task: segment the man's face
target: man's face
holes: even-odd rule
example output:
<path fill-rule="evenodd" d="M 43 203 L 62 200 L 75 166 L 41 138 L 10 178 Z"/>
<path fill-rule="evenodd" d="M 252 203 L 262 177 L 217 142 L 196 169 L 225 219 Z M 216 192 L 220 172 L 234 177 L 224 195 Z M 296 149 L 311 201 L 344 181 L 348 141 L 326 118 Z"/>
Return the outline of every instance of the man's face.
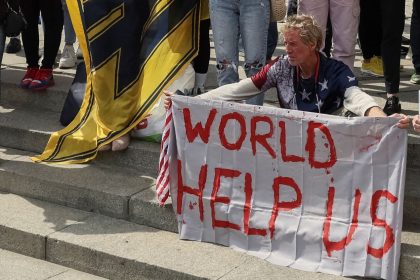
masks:
<path fill-rule="evenodd" d="M 289 29 L 284 32 L 284 39 L 285 49 L 288 56 L 289 63 L 293 66 L 297 66 L 307 61 L 307 60 L 316 48 L 312 45 L 307 45 L 301 40 L 298 29 Z"/>

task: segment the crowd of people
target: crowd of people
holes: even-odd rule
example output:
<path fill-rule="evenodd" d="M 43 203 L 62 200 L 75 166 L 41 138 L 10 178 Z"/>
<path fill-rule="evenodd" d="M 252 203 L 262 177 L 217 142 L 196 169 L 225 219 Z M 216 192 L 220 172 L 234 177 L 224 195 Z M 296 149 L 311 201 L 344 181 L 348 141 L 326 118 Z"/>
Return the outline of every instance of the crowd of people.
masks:
<path fill-rule="evenodd" d="M 322 113 L 367 116 L 395 115 L 402 111 L 399 99 L 401 46 L 405 15 L 405 0 L 288 0 L 288 9 L 283 31 L 286 56 L 272 60 L 278 34 L 276 22 L 270 22 L 270 0 L 257 1 L 247 0 L 232 2 L 209 0 L 202 0 L 199 53 L 192 63 L 196 71 L 194 88 L 183 90 L 186 95 L 227 100 L 244 100 L 247 104 L 263 105 L 264 91 L 276 86 L 281 107 Z M 20 37 L 12 37 L 5 46 L 5 19 L 9 10 L 20 11 L 28 24 L 21 34 L 27 65 L 27 69 L 19 84 L 23 89 L 42 90 L 54 85 L 53 69 L 59 49 L 64 26 L 65 43 L 58 65 L 61 69 L 75 67 L 80 52 L 76 53 L 74 46 L 76 39 L 65 0 L 35 0 L 31 1 L 13 0 L 0 0 L 0 63 L 4 50 L 10 53 L 19 52 L 22 47 Z M 386 101 L 382 110 L 372 98 L 359 88 L 353 73 L 356 44 L 358 40 L 363 56 L 361 71 L 372 75 L 384 77 Z M 410 40 L 412 52 L 412 60 L 415 70 L 410 79 L 413 84 L 420 84 L 420 0 L 413 0 Z M 209 27 L 212 29 L 216 61 L 218 89 L 205 93 L 204 87 L 210 59 Z M 243 49 L 245 60 L 243 67 L 248 78 L 239 82 L 239 53 Z M 41 56 L 38 24 L 44 28 L 44 43 Z M 412 119 L 414 129 L 420 132 L 420 121 L 418 115 Z M 408 126 L 408 117 L 399 114 L 401 126 Z M 124 137 L 121 149 L 128 147 L 129 137 Z"/>

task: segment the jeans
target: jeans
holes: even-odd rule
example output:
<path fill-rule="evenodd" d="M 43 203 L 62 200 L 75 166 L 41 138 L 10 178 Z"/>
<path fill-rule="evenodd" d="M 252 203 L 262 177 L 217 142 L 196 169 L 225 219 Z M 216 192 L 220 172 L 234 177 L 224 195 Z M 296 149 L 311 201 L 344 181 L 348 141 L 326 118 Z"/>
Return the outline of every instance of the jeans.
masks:
<path fill-rule="evenodd" d="M 65 43 L 69 45 L 71 44 L 71 45 L 75 43 L 76 41 L 76 37 L 72 24 L 69 14 L 69 12 L 66 4 L 66 0 L 61 0 L 63 9 L 64 21 L 64 31 Z"/>
<path fill-rule="evenodd" d="M 420 0 L 414 0 L 413 3 L 413 11 L 411 20 L 410 35 L 411 44 L 412 50 L 412 60 L 416 73 L 416 74 L 420 74 Z"/>
<path fill-rule="evenodd" d="M 210 0 L 210 12 L 217 66 L 218 74 L 218 82 L 219 86 L 227 84 L 234 83 L 239 81 L 238 69 L 239 61 L 239 49 L 238 42 L 241 35 L 245 57 L 244 69 L 247 77 L 250 77 L 260 71 L 265 64 L 267 47 L 267 37 L 270 13 L 270 5 L 269 0 L 236 0 L 232 1 L 218 0 Z M 262 105 L 264 94 L 261 94 L 247 101 L 248 104 Z"/>

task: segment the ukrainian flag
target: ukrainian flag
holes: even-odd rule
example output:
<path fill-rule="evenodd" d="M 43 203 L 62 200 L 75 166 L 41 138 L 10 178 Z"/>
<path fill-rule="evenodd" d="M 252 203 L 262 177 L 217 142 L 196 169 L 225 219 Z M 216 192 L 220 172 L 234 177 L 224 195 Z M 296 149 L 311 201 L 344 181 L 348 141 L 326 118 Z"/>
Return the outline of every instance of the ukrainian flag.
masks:
<path fill-rule="evenodd" d="M 198 51 L 198 35 L 200 15 L 200 0 L 66 0 L 76 34 L 82 50 L 87 70 L 87 83 L 85 97 L 79 113 L 73 122 L 63 130 L 53 133 L 42 155 L 32 159 L 36 161 L 60 163 L 80 163 L 89 161 L 95 157 L 100 147 L 127 133 L 145 117 L 158 99 L 162 91 L 191 61 Z"/>

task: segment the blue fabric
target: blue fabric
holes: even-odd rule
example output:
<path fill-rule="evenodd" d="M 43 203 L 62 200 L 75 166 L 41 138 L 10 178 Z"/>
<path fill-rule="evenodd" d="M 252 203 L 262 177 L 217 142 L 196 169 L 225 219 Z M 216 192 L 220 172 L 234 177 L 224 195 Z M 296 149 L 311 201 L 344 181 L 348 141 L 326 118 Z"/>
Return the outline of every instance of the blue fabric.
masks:
<path fill-rule="evenodd" d="M 278 96 L 281 107 L 319 113 L 331 114 L 343 106 L 344 94 L 347 89 L 353 86 L 358 86 L 358 82 L 354 75 L 348 66 L 337 60 L 328 58 L 321 54 L 320 55 L 319 76 L 315 85 L 315 78 L 305 80 L 296 78 L 296 67 L 290 65 L 287 58 L 281 59 L 271 66 L 267 73 L 266 81 L 261 89 L 266 90 L 272 87 L 276 87 L 278 92 Z"/>

